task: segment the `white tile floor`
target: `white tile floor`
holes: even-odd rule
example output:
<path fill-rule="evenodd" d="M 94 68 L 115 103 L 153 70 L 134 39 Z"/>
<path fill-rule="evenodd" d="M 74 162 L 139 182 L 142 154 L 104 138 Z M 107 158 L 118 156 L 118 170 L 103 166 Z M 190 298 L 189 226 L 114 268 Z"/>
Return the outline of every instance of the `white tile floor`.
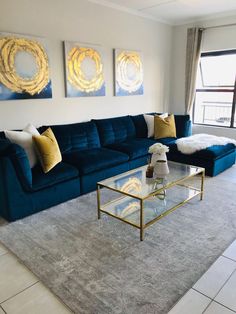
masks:
<path fill-rule="evenodd" d="M 71 314 L 71 311 L 63 304 L 39 281 L 37 277 L 33 274 L 23 265 L 20 262 L 16 257 L 9 252 L 0 244 L 0 314 L 43 314 L 47 313 L 52 314 Z"/>
<path fill-rule="evenodd" d="M 206 272 L 195 284 L 178 302 L 169 312 L 169 314 L 219 314 L 232 314 L 236 313 L 236 239 Z"/>

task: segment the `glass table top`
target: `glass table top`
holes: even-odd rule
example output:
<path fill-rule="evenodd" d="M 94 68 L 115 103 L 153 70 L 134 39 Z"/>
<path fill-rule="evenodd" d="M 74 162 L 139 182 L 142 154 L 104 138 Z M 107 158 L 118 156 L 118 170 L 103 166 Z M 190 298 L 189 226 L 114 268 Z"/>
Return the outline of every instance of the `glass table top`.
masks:
<path fill-rule="evenodd" d="M 168 161 L 169 170 L 169 174 L 164 178 L 146 178 L 146 173 L 147 165 L 121 174 L 107 179 L 97 183 L 101 186 L 106 187 L 115 191 L 120 192 L 126 195 L 138 198 L 139 199 L 144 199 L 157 192 L 165 189 L 183 180 L 191 177 L 200 173 L 204 171 L 204 168 Z"/>

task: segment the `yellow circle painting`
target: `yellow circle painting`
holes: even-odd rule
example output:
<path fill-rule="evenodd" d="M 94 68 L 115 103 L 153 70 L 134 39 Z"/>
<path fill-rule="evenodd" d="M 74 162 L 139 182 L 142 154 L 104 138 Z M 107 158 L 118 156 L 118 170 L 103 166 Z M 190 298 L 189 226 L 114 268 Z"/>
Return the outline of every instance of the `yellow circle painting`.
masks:
<path fill-rule="evenodd" d="M 100 55 L 95 49 L 86 47 L 74 47 L 68 52 L 67 63 L 68 76 L 67 78 L 70 83 L 75 89 L 88 94 L 92 92 L 95 92 L 100 90 L 104 84 L 103 66 Z"/>
<path fill-rule="evenodd" d="M 121 51 L 116 58 L 116 82 L 118 86 L 116 87 L 118 88 L 117 95 L 123 95 L 122 92 L 124 92 L 124 96 L 126 94 L 134 94 L 138 92 L 141 88 L 143 83 L 143 68 L 141 59 L 139 53 L 131 51 Z"/>
<path fill-rule="evenodd" d="M 10 36 L 11 37 L 6 37 L 0 38 L 0 83 L 6 87 L 13 92 L 20 93 L 27 93 L 31 95 L 39 94 L 47 85 L 49 82 L 49 69 L 48 58 L 44 48 L 40 43 L 34 40 L 23 38 L 18 38 Z M 17 55 L 23 53 L 30 55 L 33 59 L 36 66 L 36 70 L 34 74 L 29 77 L 26 77 L 20 74 L 17 68 L 16 63 Z"/>

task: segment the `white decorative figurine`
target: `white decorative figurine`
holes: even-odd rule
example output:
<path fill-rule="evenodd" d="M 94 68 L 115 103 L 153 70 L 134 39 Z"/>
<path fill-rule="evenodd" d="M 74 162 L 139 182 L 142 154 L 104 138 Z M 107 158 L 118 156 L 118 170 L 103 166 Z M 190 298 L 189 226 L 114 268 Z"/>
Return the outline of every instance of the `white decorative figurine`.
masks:
<path fill-rule="evenodd" d="M 169 147 L 160 143 L 156 143 L 149 147 L 149 153 L 152 154 L 151 161 L 151 166 L 154 167 L 154 177 L 162 177 L 166 176 L 169 172 L 169 168 L 168 167 L 166 153 L 169 152 Z"/>

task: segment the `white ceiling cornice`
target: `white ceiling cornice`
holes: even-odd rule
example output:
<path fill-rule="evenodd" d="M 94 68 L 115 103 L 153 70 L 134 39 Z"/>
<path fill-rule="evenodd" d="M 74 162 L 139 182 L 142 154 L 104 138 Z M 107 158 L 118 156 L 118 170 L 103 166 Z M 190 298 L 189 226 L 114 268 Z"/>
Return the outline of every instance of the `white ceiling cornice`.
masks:
<path fill-rule="evenodd" d="M 151 20 L 156 22 L 161 23 L 172 26 L 178 26 L 190 24 L 195 24 L 221 18 L 223 18 L 232 16 L 232 17 L 236 15 L 236 11 L 234 10 L 216 14 L 208 15 L 206 16 L 193 19 L 184 19 L 179 22 L 173 22 L 155 17 L 152 15 L 144 12 L 140 10 L 129 8 L 125 6 L 116 4 L 107 0 L 86 0 L 89 2 L 100 5 L 120 11 L 121 11 L 137 16 Z M 174 0 L 170 1 L 171 2 Z"/>
<path fill-rule="evenodd" d="M 145 13 L 138 10 L 133 9 L 123 6 L 115 4 L 105 0 L 86 0 L 92 3 L 98 4 L 103 6 L 111 8 L 128 13 L 134 15 L 142 17 L 153 21 L 169 25 L 174 25 L 169 22 L 165 20 L 156 18 L 153 16 Z"/>
<path fill-rule="evenodd" d="M 205 22 L 210 21 L 216 19 L 231 17 L 235 17 L 236 15 L 236 11 L 231 11 L 229 12 L 220 13 L 216 14 L 208 15 L 204 17 L 195 19 L 183 20 L 181 22 L 177 23 L 173 23 L 170 25 L 174 26 L 178 26 L 197 23 Z"/>

